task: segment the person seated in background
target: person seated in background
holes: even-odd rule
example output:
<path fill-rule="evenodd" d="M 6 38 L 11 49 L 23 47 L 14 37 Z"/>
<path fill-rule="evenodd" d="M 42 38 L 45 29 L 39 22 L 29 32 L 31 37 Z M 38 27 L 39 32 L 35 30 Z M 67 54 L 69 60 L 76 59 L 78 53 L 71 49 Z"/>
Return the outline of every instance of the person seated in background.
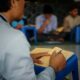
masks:
<path fill-rule="evenodd" d="M 80 16 L 78 14 L 78 9 L 76 5 L 71 5 L 69 12 L 69 15 L 64 18 L 63 29 L 62 31 L 64 35 L 64 39 L 66 40 L 67 38 L 69 41 L 70 35 L 70 33 L 72 29 L 76 27 L 76 26 L 80 24 Z"/>
<path fill-rule="evenodd" d="M 51 6 L 47 4 L 45 5 L 44 5 L 43 9 L 43 13 L 40 15 L 36 17 L 36 22 L 35 20 L 36 27 L 38 31 L 38 34 L 42 35 L 41 34 L 43 35 L 41 36 L 45 35 L 50 34 L 54 35 L 53 34 L 56 30 L 58 25 L 57 21 L 57 17 L 53 14 L 53 10 Z M 46 38 L 46 37 L 45 36 L 45 38 Z"/>
<path fill-rule="evenodd" d="M 25 25 L 27 24 L 27 20 L 26 16 L 22 16 L 24 17 L 20 20 L 15 20 L 12 22 L 11 23 L 12 27 L 16 29 L 20 29 Z"/>

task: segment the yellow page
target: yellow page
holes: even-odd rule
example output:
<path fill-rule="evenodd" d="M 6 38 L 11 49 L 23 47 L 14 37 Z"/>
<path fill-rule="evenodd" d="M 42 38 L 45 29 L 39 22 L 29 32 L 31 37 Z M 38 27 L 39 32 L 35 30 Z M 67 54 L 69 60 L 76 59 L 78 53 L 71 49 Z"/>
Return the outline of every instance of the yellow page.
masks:
<path fill-rule="evenodd" d="M 64 27 L 61 27 L 56 30 L 56 31 L 61 32 L 63 31 Z"/>
<path fill-rule="evenodd" d="M 32 50 L 31 53 L 31 54 L 35 54 L 39 53 L 48 52 L 52 50 L 51 48 L 36 48 Z"/>

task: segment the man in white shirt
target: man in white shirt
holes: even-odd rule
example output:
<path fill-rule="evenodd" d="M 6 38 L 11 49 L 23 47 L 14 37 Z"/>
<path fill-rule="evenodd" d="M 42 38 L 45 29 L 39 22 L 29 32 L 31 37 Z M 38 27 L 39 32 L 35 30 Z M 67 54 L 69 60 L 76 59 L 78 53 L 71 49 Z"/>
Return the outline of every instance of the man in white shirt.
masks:
<path fill-rule="evenodd" d="M 66 62 L 64 56 L 61 54 L 60 54 L 56 56 L 55 57 L 55 52 L 51 57 L 50 62 L 50 66 L 47 68 L 37 76 L 35 74 L 34 70 L 34 66 L 33 61 L 37 60 L 37 58 L 48 54 L 30 55 L 30 46 L 23 33 L 18 30 L 12 28 L 10 25 L 11 22 L 16 19 L 21 19 L 23 15 L 24 10 L 24 6 L 25 2 L 24 0 L 0 0 L 0 80 L 3 80 L 3 78 L 6 80 L 55 80 L 55 72 L 58 71 L 62 70 L 65 66 Z"/>
<path fill-rule="evenodd" d="M 54 15 L 53 14 L 53 10 L 51 6 L 47 4 L 45 5 L 44 5 L 43 9 L 43 13 L 41 15 L 37 16 L 35 24 L 36 24 L 36 27 L 38 31 L 38 33 L 44 35 L 44 34 L 48 34 L 52 35 L 53 38 L 54 34 L 53 36 L 54 32 L 55 31 L 56 31 L 58 25 L 57 21 L 57 17 Z"/>
<path fill-rule="evenodd" d="M 36 28 L 38 29 L 39 33 L 48 33 L 52 31 L 55 31 L 56 30 L 58 25 L 57 22 L 57 18 L 54 14 L 53 16 L 53 10 L 51 6 L 49 5 L 44 5 L 43 10 L 43 14 L 39 15 L 36 19 Z"/>

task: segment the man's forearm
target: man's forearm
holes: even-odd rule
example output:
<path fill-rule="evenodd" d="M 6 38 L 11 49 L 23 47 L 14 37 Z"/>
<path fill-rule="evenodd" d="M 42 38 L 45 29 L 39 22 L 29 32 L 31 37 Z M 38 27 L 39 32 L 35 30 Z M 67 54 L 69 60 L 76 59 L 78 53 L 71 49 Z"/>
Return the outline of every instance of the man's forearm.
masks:
<path fill-rule="evenodd" d="M 43 24 L 39 29 L 38 32 L 41 33 L 43 32 L 47 25 Z"/>

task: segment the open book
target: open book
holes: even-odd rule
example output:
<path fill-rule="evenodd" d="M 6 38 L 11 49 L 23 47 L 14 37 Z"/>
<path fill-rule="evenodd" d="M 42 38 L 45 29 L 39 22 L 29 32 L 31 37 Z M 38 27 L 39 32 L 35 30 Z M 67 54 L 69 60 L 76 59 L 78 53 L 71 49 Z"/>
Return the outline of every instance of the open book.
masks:
<path fill-rule="evenodd" d="M 64 58 L 65 56 L 66 62 L 74 53 L 70 51 L 64 50 L 58 47 L 53 47 L 55 48 L 36 48 L 31 51 L 31 54 L 36 54 L 40 53 L 49 52 L 47 53 L 51 55 L 55 50 L 56 55 L 60 53 L 63 54 Z M 39 59 L 42 61 L 42 64 L 35 64 L 37 65 L 45 67 L 48 67 L 49 63 L 50 56 L 45 56 Z"/>

